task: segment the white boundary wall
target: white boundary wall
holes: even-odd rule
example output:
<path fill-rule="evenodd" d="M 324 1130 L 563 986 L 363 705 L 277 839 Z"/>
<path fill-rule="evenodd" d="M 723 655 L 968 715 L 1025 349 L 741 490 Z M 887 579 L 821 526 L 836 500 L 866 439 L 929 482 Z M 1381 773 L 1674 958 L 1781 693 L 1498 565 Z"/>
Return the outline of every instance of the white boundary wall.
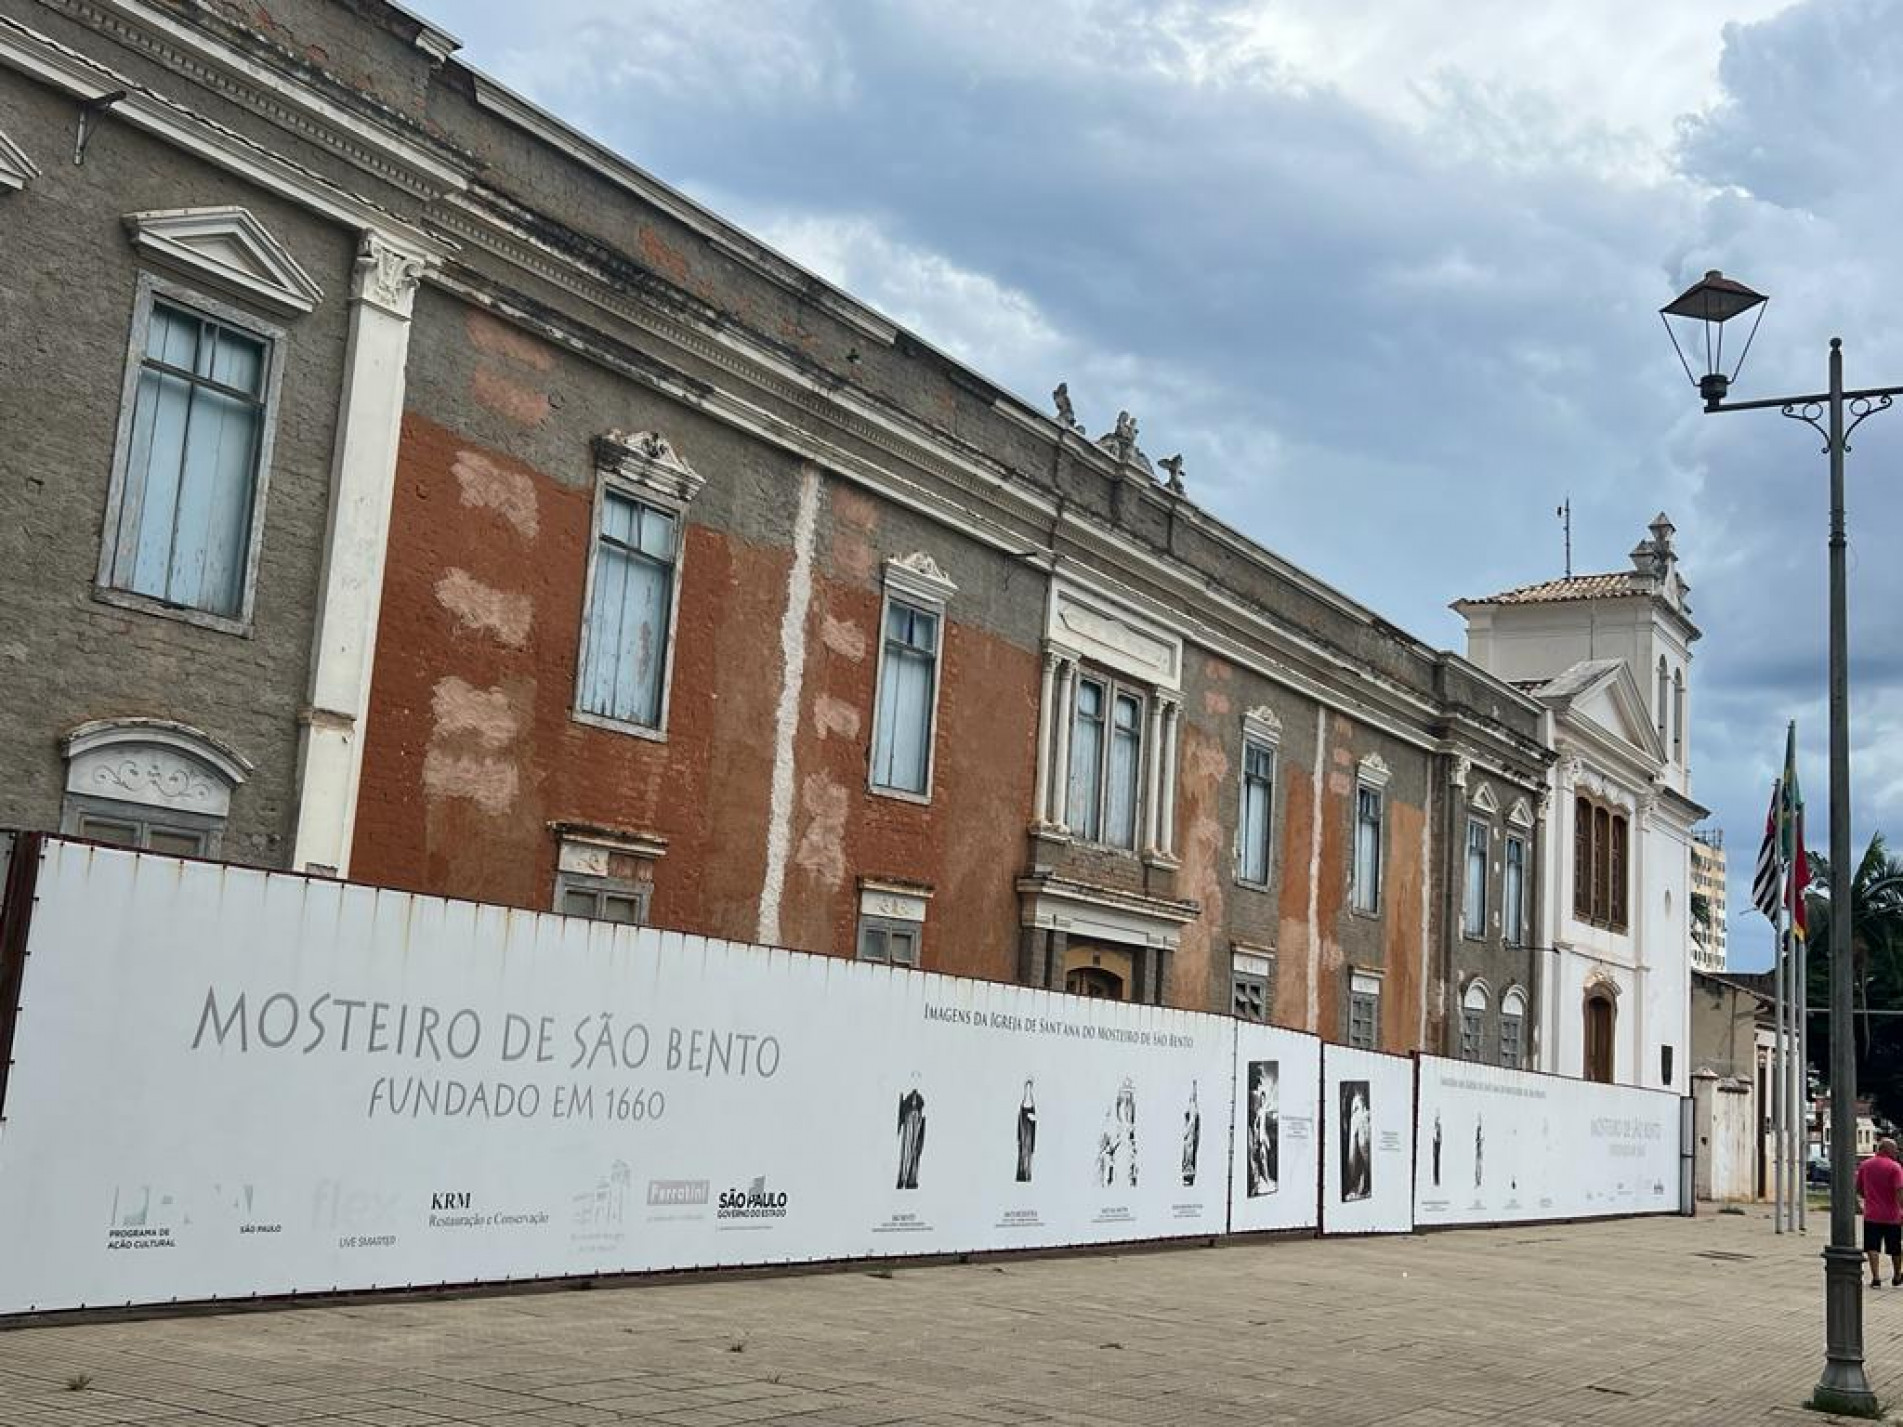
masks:
<path fill-rule="evenodd" d="M 1679 1210 L 1681 1098 L 1666 1092 L 1597 1083 L 1426 1056 L 1418 1058 L 1416 1220 L 1422 1227 L 1673 1212 Z"/>
<path fill-rule="evenodd" d="M 1645 1212 L 1675 1207 L 1679 1127 L 1674 1097 L 1424 1058 L 1418 1113 L 1413 1060 L 1336 1047 L 1275 1027 L 200 862 L 184 862 L 47 838 L 40 860 L 0 1143 L 0 1313 L 658 1270 L 1047 1247 L 1269 1230 L 1400 1232 L 1422 1225 Z M 1426 1133 L 1441 1118 L 1443 1180 L 1473 1175 L 1446 1126 L 1485 1113 L 1485 1184 L 1498 1168 L 1510 1192 L 1456 1198 L 1415 1173 L 1415 1114 Z"/>

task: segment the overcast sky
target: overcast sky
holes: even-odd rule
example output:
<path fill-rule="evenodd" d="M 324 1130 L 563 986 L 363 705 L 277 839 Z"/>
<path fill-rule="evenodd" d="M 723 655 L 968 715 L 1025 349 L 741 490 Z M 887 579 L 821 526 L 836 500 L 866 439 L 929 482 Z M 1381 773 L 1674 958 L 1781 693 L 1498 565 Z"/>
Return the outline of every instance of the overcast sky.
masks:
<path fill-rule="evenodd" d="M 1903 383 L 1903 329 L 1892 317 L 1903 193 L 1882 144 L 1903 127 L 1903 0 L 1572 0 L 956 0 L 538 0 L 533 25 L 502 0 L 424 0 L 429 13 L 466 42 L 461 55 L 1036 404 L 1062 379 L 1093 435 L 1130 408 L 1152 456 L 1181 449 L 1195 500 L 1436 646 L 1465 648 L 1448 602 L 1561 573 L 1560 500 L 1572 498 L 1576 570 L 1618 569 L 1661 507 L 1671 513 L 1703 640 L 1693 651 L 1693 789 L 1729 837 L 1733 967 L 1768 964 L 1768 924 L 1748 911 L 1748 882 L 1787 718 L 1798 718 L 1813 845 L 1827 843 L 1825 684 L 1827 466 L 1814 433 L 1773 413 L 1703 417 L 1654 312 L 1709 266 L 1774 294 L 1737 397 L 1819 390 L 1829 336 L 1846 338 L 1850 386 Z M 1879 827 L 1903 833 L 1903 549 L 1903 411 L 1865 426 L 1850 462 L 1854 810 L 1857 848 Z"/>

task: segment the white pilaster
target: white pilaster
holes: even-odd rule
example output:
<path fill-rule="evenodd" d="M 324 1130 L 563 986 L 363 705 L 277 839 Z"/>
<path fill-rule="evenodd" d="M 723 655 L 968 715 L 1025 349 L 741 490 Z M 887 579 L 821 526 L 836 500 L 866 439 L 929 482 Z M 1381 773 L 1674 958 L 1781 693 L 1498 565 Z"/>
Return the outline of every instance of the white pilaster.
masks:
<path fill-rule="evenodd" d="M 1160 840 L 1162 824 L 1161 807 L 1162 768 L 1167 758 L 1163 743 L 1164 701 L 1159 697 L 1150 699 L 1145 744 L 1147 753 L 1142 846 L 1147 853 L 1154 854 L 1164 850 Z"/>
<path fill-rule="evenodd" d="M 1047 648 L 1043 652 L 1036 741 L 1036 779 L 1033 815 L 1034 825 L 1040 828 L 1048 826 L 1050 805 L 1052 705 L 1056 673 L 1059 657 L 1055 651 Z"/>
<path fill-rule="evenodd" d="M 1056 754 L 1051 772 L 1052 823 L 1059 826 L 1068 826 L 1068 786 L 1070 762 L 1072 714 L 1076 668 L 1075 661 L 1065 658 L 1060 661 L 1057 671 L 1057 700 L 1052 712 L 1056 722 Z"/>
<path fill-rule="evenodd" d="M 1161 816 L 1161 848 L 1164 854 L 1172 858 L 1176 856 L 1176 827 L 1175 808 L 1177 780 L 1178 747 L 1180 724 L 1180 704 L 1172 700 L 1165 704 L 1163 711 L 1163 754 Z"/>
<path fill-rule="evenodd" d="M 426 259 L 370 230 L 363 235 L 353 277 L 348 334 L 332 468 L 327 536 L 314 634 L 310 696 L 302 734 L 298 820 L 293 865 L 296 869 L 347 875 L 358 795 L 402 413 L 412 302 Z"/>

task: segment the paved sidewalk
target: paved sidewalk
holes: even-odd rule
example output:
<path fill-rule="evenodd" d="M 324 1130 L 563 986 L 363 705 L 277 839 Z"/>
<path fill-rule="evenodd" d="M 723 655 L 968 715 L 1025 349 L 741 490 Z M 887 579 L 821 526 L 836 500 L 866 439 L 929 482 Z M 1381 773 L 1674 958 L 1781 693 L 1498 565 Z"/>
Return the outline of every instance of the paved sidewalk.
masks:
<path fill-rule="evenodd" d="M 1822 1357 L 1820 1236 L 1777 1239 L 1763 1215 L 1446 1233 L 1388 1240 L 1305 1241 L 752 1280 L 711 1281 L 421 1303 L 384 1303 L 0 1332 L 0 1422 L 9 1427 L 122 1423 L 363 1424 L 400 1427 L 441 1423 L 708 1426 L 790 1422 L 805 1427 L 873 1427 L 877 1424 L 1330 1424 L 1334 1427 L 1454 1427 L 1458 1424 L 1817 1424 L 1835 1420 L 1800 1411 Z M 1869 1363 L 1879 1392 L 1903 1402 L 1903 1289 L 1865 1292 Z"/>

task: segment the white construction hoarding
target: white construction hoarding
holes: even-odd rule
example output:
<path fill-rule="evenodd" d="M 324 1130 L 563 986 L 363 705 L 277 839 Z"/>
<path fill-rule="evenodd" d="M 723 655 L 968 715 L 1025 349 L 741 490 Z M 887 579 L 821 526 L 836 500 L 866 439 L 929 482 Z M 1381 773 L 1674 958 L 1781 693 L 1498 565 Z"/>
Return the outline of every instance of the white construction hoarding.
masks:
<path fill-rule="evenodd" d="M 1321 1196 L 1321 1226 L 1326 1234 L 1408 1232 L 1413 1226 L 1413 1062 L 1409 1059 L 1329 1044 L 1323 1054 L 1324 1167 Z"/>
<path fill-rule="evenodd" d="M 1562 1219 L 1677 1211 L 1679 1207 L 1680 1098 L 1665 1092 L 1585 1081 L 1433 1057 L 1420 1057 L 1417 1115 L 1416 1221 L 1423 1226 Z"/>
<path fill-rule="evenodd" d="M 1235 1136 L 1231 1157 L 1230 1226 L 1236 1232 L 1312 1229 L 1318 1224 L 1318 1187 L 1320 1176 L 1320 1129 L 1317 1111 L 1320 1104 L 1321 1044 L 1317 1037 L 1265 1025 L 1237 1024 L 1234 1078 L 1236 1099 Z"/>
<path fill-rule="evenodd" d="M 1214 1235 L 1226 1230 L 1234 1031 L 1227 1019 L 873 967 L 833 959 L 48 840 L 40 870 L 0 1152 L 0 1313 L 609 1272 Z"/>

